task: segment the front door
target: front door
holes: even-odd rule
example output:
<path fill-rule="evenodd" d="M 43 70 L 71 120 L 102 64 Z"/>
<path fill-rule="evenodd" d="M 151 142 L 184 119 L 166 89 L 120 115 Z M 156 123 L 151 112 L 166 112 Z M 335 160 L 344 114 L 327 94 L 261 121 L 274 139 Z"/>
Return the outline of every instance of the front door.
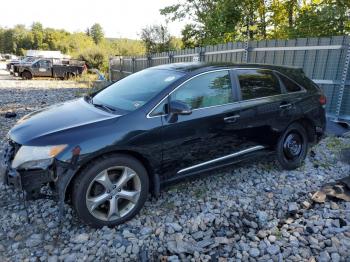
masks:
<path fill-rule="evenodd" d="M 187 174 L 193 173 L 219 165 L 223 161 L 227 161 L 236 152 L 240 150 L 243 146 L 241 139 L 237 136 L 237 132 L 241 127 L 239 123 L 239 104 L 232 85 L 232 77 L 229 70 L 219 70 L 198 75 L 184 83 L 170 95 L 169 100 L 177 100 L 187 103 L 191 108 L 193 112 L 189 115 L 178 115 L 176 121 L 169 121 L 169 117 L 166 115 L 162 117 L 163 125 L 162 131 L 163 147 L 163 175 L 165 180 L 171 180 Z"/>
<path fill-rule="evenodd" d="M 49 77 L 53 74 L 51 72 L 52 64 L 50 60 L 41 60 L 37 62 L 36 70 L 35 74 L 36 76 L 45 77 Z"/>

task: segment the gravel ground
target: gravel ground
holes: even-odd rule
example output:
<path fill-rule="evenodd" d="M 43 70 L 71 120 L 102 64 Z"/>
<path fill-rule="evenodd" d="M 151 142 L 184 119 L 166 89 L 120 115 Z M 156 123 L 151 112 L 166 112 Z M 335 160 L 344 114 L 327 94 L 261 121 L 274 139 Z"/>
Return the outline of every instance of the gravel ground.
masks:
<path fill-rule="evenodd" d="M 293 171 L 281 171 L 274 161 L 262 161 L 244 164 L 211 172 L 211 176 L 182 183 L 164 190 L 158 199 L 149 199 L 139 215 L 132 220 L 113 229 L 105 228 L 97 230 L 81 225 L 71 207 L 66 204 L 66 216 L 61 230 L 58 226 L 58 209 L 55 201 L 49 200 L 28 201 L 29 223 L 23 205 L 17 202 L 17 192 L 4 186 L 0 186 L 0 261 L 160 261 L 316 261 L 350 261 L 350 202 L 327 201 L 323 204 L 313 204 L 309 196 L 324 184 L 349 174 L 350 168 L 339 161 L 339 149 L 350 145 L 350 138 L 329 137 L 313 148 L 303 167 Z M 54 103 L 75 98 L 87 90 L 80 88 L 53 88 L 17 87 L 7 80 L 8 84 L 0 83 L 0 143 L 13 124 L 25 114 Z M 17 112 L 17 118 L 5 118 L 4 114 L 9 111 Z"/>

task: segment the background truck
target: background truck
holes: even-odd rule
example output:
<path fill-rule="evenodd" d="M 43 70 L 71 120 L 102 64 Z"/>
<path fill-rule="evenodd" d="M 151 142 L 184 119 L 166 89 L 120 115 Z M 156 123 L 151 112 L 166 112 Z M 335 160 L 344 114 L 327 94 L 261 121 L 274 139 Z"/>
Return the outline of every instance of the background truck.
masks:
<path fill-rule="evenodd" d="M 29 65 L 33 62 L 39 58 L 35 57 L 25 57 L 20 60 L 13 60 L 9 62 L 6 66 L 7 70 L 11 73 L 10 74 L 18 73 L 18 71 L 16 71 L 18 67 L 16 67 L 20 64 L 21 65 L 25 64 Z"/>
<path fill-rule="evenodd" d="M 54 78 L 67 79 L 81 75 L 85 68 L 83 61 L 69 60 L 64 61 L 60 59 L 38 59 L 30 64 L 20 64 L 16 65 L 16 70 L 19 76 L 20 76 L 24 79 L 31 79 L 34 77 L 50 77 Z"/>

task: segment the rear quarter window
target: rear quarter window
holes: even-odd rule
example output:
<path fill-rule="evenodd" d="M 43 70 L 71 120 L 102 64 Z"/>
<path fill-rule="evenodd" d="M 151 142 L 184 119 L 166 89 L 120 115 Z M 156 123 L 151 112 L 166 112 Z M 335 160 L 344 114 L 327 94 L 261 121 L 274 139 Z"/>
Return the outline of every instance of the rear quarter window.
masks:
<path fill-rule="evenodd" d="M 242 100 L 246 100 L 265 97 L 277 95 L 281 94 L 280 84 L 278 79 L 272 71 L 263 69 L 241 69 L 237 70 L 237 74 L 240 85 L 241 90 Z"/>
<path fill-rule="evenodd" d="M 297 92 L 302 90 L 302 88 L 295 82 L 289 78 L 279 73 L 278 74 L 278 75 L 281 80 L 283 84 L 286 89 L 287 92 Z"/>
<path fill-rule="evenodd" d="M 292 79 L 299 84 L 304 88 L 307 90 L 312 91 L 319 91 L 320 89 L 311 79 L 306 76 L 302 69 L 296 69 L 292 70 L 289 70 L 291 71 L 285 74 L 289 76 Z"/>

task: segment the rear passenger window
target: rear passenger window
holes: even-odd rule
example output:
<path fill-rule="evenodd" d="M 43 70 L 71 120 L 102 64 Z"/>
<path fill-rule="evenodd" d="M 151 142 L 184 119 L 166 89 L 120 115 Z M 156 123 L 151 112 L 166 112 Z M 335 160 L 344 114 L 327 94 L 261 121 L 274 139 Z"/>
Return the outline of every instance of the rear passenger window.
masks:
<path fill-rule="evenodd" d="M 283 84 L 288 92 L 294 92 L 301 91 L 301 87 L 293 81 L 289 79 L 289 78 L 281 74 L 278 74 L 280 78 L 283 83 Z"/>
<path fill-rule="evenodd" d="M 282 94 L 281 92 L 278 78 L 271 71 L 267 70 L 243 69 L 245 70 L 238 70 L 237 72 L 242 94 L 242 100 L 246 100 Z"/>

